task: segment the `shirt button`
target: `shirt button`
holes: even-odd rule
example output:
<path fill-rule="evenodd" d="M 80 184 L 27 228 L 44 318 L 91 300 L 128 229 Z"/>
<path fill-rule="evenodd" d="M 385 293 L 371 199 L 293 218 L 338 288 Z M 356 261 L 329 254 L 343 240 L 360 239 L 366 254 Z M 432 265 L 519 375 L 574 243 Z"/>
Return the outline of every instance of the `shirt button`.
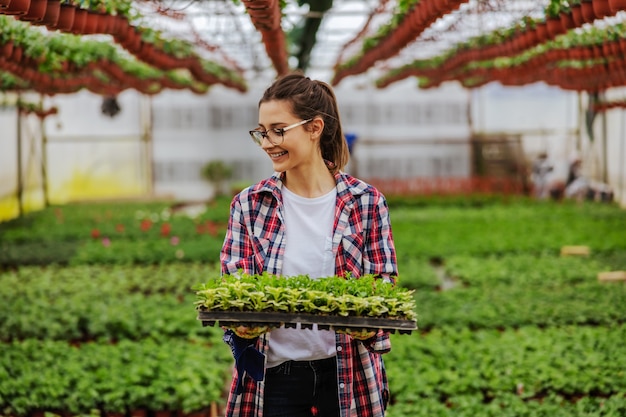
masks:
<path fill-rule="evenodd" d="M 344 383 L 340 383 L 339 386 L 340 389 L 344 389 L 345 388 L 345 384 Z"/>
<path fill-rule="evenodd" d="M 339 352 L 342 351 L 342 347 L 340 346 L 339 346 L 335 349 Z"/>

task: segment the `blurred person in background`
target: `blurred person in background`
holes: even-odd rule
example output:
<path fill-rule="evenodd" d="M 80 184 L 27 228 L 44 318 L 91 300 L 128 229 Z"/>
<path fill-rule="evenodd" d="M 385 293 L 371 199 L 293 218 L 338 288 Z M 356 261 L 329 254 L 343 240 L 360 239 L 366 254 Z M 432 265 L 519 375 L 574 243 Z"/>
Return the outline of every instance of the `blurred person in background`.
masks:
<path fill-rule="evenodd" d="M 566 198 L 573 198 L 579 200 L 581 200 L 585 198 L 588 192 L 589 184 L 587 180 L 582 173 L 582 161 L 578 156 L 571 158 L 568 169 L 568 177 L 566 181 L 564 193 Z"/>
<path fill-rule="evenodd" d="M 550 197 L 549 174 L 555 169 L 548 159 L 548 156 L 546 152 L 541 152 L 532 164 L 531 179 L 533 184 L 534 196 L 539 199 L 544 199 Z"/>

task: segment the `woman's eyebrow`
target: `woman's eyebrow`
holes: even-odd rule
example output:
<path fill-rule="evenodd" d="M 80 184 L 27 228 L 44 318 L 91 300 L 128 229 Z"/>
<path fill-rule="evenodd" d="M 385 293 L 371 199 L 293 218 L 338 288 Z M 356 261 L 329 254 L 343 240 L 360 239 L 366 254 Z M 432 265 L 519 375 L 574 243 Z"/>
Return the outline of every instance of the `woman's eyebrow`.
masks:
<path fill-rule="evenodd" d="M 275 128 L 280 125 L 285 125 L 288 123 L 282 122 L 274 122 L 276 123 L 271 123 L 268 128 Z M 260 122 L 257 126 L 265 129 L 265 126 L 261 123 Z"/>

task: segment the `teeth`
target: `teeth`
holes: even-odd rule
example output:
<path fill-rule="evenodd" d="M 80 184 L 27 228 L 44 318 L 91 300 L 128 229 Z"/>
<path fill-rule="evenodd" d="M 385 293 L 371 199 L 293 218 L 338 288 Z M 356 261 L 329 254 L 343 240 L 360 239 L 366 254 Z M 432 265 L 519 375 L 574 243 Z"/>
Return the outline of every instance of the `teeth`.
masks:
<path fill-rule="evenodd" d="M 287 153 L 286 151 L 282 151 L 284 152 L 269 154 L 272 158 L 276 158 L 281 156 Z"/>

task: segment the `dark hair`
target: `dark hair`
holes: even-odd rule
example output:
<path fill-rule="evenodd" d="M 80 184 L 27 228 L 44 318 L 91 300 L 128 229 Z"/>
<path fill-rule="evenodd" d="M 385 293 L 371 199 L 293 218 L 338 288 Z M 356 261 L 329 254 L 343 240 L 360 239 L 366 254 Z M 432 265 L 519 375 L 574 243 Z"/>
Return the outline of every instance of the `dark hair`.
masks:
<path fill-rule="evenodd" d="M 319 117 L 324 120 L 324 128 L 320 138 L 320 145 L 322 156 L 325 160 L 330 161 L 329 170 L 334 173 L 339 172 L 349 161 L 349 151 L 342 130 L 336 97 L 330 85 L 318 80 L 312 80 L 300 73 L 295 72 L 279 78 L 269 87 L 265 91 L 259 102 L 259 107 L 262 103 L 274 100 L 280 100 L 290 103 L 293 114 L 303 120 Z"/>

